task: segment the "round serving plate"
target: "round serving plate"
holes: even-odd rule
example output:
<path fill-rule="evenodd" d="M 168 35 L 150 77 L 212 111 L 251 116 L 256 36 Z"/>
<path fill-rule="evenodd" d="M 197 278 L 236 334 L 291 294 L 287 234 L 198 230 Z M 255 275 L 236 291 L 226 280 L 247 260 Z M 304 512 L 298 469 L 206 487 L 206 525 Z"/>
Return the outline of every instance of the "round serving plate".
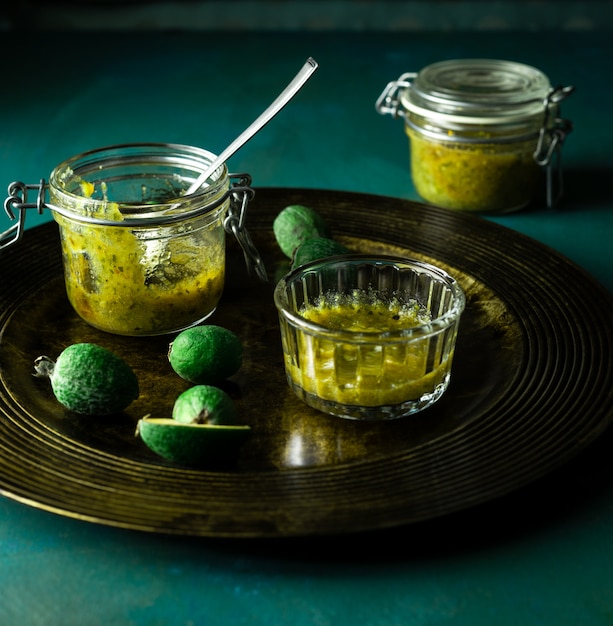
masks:
<path fill-rule="evenodd" d="M 87 326 L 71 309 L 64 292 L 58 230 L 53 222 L 26 231 L 22 242 L 0 253 L 0 488 L 2 495 L 45 510 L 91 522 L 151 532 L 214 537 L 283 537 L 346 533 L 390 527 L 434 518 L 505 495 L 554 470 L 589 444 L 605 429 L 613 414 L 613 300 L 606 290 L 568 259 L 529 238 L 481 218 L 393 198 L 336 191 L 260 188 L 249 208 L 248 228 L 264 258 L 270 280 L 267 286 L 247 275 L 241 252 L 229 241 L 227 286 L 220 306 L 210 321 L 233 329 L 244 341 L 244 366 L 223 385 L 236 403 L 242 422 L 252 426 L 251 436 L 233 465 L 199 470 L 178 466 L 157 457 L 135 436 L 136 422 L 145 415 L 169 417 L 175 398 L 190 385 L 171 371 L 166 355 L 171 337 L 131 338 L 110 335 Z M 277 316 L 272 299 L 274 284 L 289 266 L 273 239 L 272 220 L 289 204 L 306 204 L 321 213 L 339 240 L 355 251 L 405 255 L 440 265 L 459 280 L 467 295 L 467 307 L 461 323 L 450 387 L 439 403 L 412 417 L 381 423 L 363 423 L 330 417 L 307 407 L 292 394 L 285 380 Z M 141 383 L 141 396 L 122 414 L 106 418 L 78 416 L 62 408 L 53 397 L 48 380 L 33 377 L 33 361 L 42 354 L 54 358 L 68 345 L 81 341 L 96 342 L 116 352 L 132 365 Z"/>

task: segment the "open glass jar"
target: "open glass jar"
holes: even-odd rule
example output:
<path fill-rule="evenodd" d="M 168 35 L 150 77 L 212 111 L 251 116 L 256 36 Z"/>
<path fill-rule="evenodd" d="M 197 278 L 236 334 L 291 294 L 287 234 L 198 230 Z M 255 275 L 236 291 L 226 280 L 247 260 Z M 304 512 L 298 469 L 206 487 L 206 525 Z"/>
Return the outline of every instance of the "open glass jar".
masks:
<path fill-rule="evenodd" d="M 573 91 L 572 87 L 552 88 L 548 78 L 538 69 L 516 62 L 488 59 L 460 59 L 438 62 L 426 67 L 418 73 L 405 73 L 399 79 L 388 84 L 375 104 L 379 113 L 404 117 L 405 129 L 410 141 L 412 178 L 417 192 L 428 203 L 452 209 L 488 213 L 506 213 L 525 207 L 533 198 L 542 178 L 542 168 L 547 167 L 547 205 L 553 206 L 561 194 L 561 169 L 559 157 L 563 142 L 571 127 L 569 122 L 560 118 L 559 102 Z M 552 176 L 555 163 L 557 177 Z"/>
<path fill-rule="evenodd" d="M 215 311 L 224 289 L 226 230 L 234 231 L 242 245 L 246 234 L 242 229 L 246 204 L 253 194 L 248 176 L 243 174 L 240 183 L 232 184 L 225 164 L 216 169 L 197 192 L 185 193 L 215 159 L 215 155 L 199 148 L 169 144 L 129 144 L 98 149 L 69 158 L 52 170 L 48 185 L 48 204 L 59 227 L 67 295 L 75 311 L 89 324 L 101 330 L 122 335 L 155 335 L 175 332 L 203 321 Z M 261 261 L 251 246 L 249 250 L 255 265 Z M 42 182 L 37 206 L 43 205 L 40 198 L 46 187 Z M 13 192 L 29 186 L 13 183 Z M 20 204 L 13 198 L 18 208 L 31 207 L 25 201 Z"/>

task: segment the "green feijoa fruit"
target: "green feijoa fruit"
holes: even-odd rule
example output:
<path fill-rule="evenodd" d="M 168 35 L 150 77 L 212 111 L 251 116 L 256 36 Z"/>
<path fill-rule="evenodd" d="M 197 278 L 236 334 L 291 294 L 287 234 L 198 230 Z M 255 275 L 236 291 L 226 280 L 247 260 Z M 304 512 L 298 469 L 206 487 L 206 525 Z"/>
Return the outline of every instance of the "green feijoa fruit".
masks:
<path fill-rule="evenodd" d="M 350 252 L 348 248 L 332 239 L 319 237 L 304 241 L 295 251 L 291 266 L 291 270 L 312 261 L 334 255 L 341 254 L 346 254 Z"/>
<path fill-rule="evenodd" d="M 278 245 L 284 254 L 291 259 L 297 247 L 305 240 L 318 237 L 331 237 L 329 228 L 322 216 L 312 209 L 302 205 L 291 205 L 284 208 L 276 217 L 273 222 L 273 232 Z"/>
<path fill-rule="evenodd" d="M 237 411 L 232 399 L 222 389 L 208 385 L 198 385 L 185 390 L 175 401 L 172 413 L 172 419 L 178 422 L 189 424 L 222 425 L 234 425 L 237 421 Z"/>
<path fill-rule="evenodd" d="M 48 377 L 55 397 L 63 406 L 77 413 L 91 415 L 108 415 L 122 411 L 139 397 L 139 384 L 134 372 L 125 361 L 108 349 L 93 343 L 76 343 L 63 350 L 55 362 L 45 355 L 35 359 L 35 376 Z"/>
<path fill-rule="evenodd" d="M 250 434 L 250 427 L 245 425 L 215 425 L 185 424 L 169 418 L 152 418 L 148 416 L 138 421 L 136 433 L 148 448 L 160 456 L 175 463 L 191 466 L 203 466 L 214 462 L 231 460 L 236 457 L 239 447 L 243 444 Z"/>
<path fill-rule="evenodd" d="M 182 331 L 169 346 L 168 358 L 172 368 L 182 378 L 196 384 L 214 384 L 232 375 L 241 368 L 243 356 L 243 346 L 241 340 L 230 330 L 220 326 L 211 325 L 193 327 Z"/>

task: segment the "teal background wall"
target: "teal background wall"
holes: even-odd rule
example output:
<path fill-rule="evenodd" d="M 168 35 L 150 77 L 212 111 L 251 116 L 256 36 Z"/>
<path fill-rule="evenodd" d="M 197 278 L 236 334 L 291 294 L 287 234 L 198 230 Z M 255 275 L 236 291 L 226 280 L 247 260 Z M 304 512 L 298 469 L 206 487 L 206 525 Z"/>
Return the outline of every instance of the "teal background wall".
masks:
<path fill-rule="evenodd" d="M 46 29 L 114 30 L 262 30 L 349 31 L 374 30 L 411 32 L 428 30 L 445 31 L 476 30 L 483 31 L 526 30 L 530 31 L 549 30 L 579 31 L 608 29 L 613 27 L 613 2 L 609 0 L 503 0 L 499 1 L 423 0 L 213 0 L 156 1 L 78 0 L 59 2 L 45 2 L 41 0 L 19 0 L 0 9 L 0 30 L 9 30 L 25 26 Z"/>

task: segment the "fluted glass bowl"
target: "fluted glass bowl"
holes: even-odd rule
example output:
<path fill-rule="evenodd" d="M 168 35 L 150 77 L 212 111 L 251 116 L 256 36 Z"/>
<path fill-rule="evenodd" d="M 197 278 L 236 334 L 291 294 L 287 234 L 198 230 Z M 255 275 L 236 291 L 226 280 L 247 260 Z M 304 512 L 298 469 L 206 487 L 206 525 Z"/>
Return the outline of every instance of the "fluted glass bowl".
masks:
<path fill-rule="evenodd" d="M 402 417 L 424 410 L 438 400 L 448 387 L 460 318 L 465 305 L 465 295 L 456 280 L 441 269 L 419 260 L 384 256 L 378 257 L 351 254 L 328 258 L 303 265 L 286 275 L 276 286 L 274 297 L 279 316 L 286 374 L 290 388 L 307 404 L 330 415 L 359 420 L 384 420 Z"/>

